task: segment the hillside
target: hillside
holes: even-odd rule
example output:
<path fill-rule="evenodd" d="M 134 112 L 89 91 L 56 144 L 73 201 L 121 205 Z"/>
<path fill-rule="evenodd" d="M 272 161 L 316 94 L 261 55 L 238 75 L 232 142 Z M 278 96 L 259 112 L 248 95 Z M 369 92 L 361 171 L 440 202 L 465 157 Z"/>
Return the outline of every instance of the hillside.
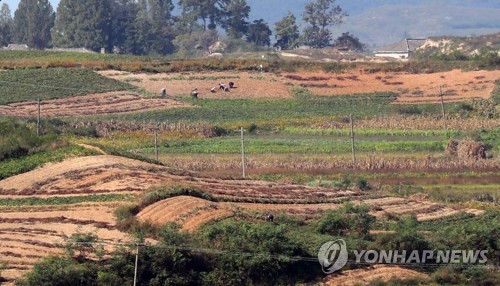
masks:
<path fill-rule="evenodd" d="M 408 35 L 415 37 L 450 35 L 464 36 L 468 35 L 492 33 L 497 32 L 500 28 L 500 5 L 498 1 L 460 1 L 450 0 L 432 1 L 428 0 L 408 1 L 379 0 L 375 1 L 362 0 L 358 1 L 349 1 L 341 0 L 337 2 L 350 16 L 345 19 L 345 23 L 333 29 L 335 36 L 347 31 L 359 37 L 361 41 L 372 45 L 381 46 L 401 39 Z M 248 2 L 252 8 L 251 19 L 263 18 L 272 26 L 290 10 L 300 21 L 304 4 L 310 1 L 302 0 L 295 1 L 279 0 L 268 1 L 264 0 L 249 0 Z"/>

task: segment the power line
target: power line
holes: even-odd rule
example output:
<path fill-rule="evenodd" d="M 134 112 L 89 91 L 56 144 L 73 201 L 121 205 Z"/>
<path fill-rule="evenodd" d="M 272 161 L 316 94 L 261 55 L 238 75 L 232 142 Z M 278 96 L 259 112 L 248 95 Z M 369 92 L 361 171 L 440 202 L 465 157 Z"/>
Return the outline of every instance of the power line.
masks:
<path fill-rule="evenodd" d="M 125 243 L 103 242 L 97 242 L 93 241 L 91 242 L 76 242 L 70 244 L 79 245 L 122 246 L 154 248 L 173 249 L 177 249 L 194 252 L 218 255 L 229 255 L 241 257 L 254 257 L 271 258 L 277 260 L 303 261 L 306 262 L 318 262 L 318 257 L 292 256 L 275 254 L 240 252 L 207 248 L 199 248 L 187 246 L 172 245 L 168 245 L 160 243 L 156 244 L 138 243 Z M 359 262 L 353 259 L 347 259 L 346 262 L 362 265 L 385 265 L 400 266 L 426 268 L 436 268 L 444 266 L 451 266 L 464 268 L 475 267 L 484 267 L 494 269 L 499 269 L 499 266 L 489 264 L 487 265 L 465 264 L 450 264 L 428 263 L 424 264 L 414 263 L 379 263 Z"/>

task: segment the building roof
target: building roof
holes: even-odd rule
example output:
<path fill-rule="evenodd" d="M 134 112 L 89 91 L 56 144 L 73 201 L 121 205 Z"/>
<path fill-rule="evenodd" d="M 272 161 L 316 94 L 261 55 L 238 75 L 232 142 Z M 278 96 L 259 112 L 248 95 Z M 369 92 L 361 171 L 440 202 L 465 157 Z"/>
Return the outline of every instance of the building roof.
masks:
<path fill-rule="evenodd" d="M 29 50 L 29 49 L 28 45 L 24 44 L 10 44 L 6 47 L 4 47 L 4 49 L 11 50 Z"/>
<path fill-rule="evenodd" d="M 377 51 L 378 52 L 409 52 L 413 52 L 423 45 L 426 41 L 426 39 L 404 39 L 400 41 L 389 45 Z"/>

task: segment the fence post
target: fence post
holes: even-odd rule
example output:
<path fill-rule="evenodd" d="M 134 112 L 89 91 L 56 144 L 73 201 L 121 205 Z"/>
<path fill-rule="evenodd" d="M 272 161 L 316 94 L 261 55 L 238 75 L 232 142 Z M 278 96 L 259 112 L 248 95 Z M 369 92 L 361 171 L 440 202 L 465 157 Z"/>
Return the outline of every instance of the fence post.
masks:
<path fill-rule="evenodd" d="M 244 131 L 243 127 L 240 128 L 241 136 L 241 143 L 242 161 L 242 175 L 244 179 L 246 176 L 246 170 L 245 153 L 244 136 Z"/>
<path fill-rule="evenodd" d="M 441 105 L 442 111 L 442 117 L 444 130 L 447 130 L 446 118 L 444 102 L 443 97 L 442 86 L 439 86 L 440 98 Z"/>
<path fill-rule="evenodd" d="M 137 278 L 138 266 L 139 250 L 139 243 L 137 243 L 136 254 L 135 260 L 134 275 L 134 281 L 133 285 L 136 286 L 137 284 Z"/>
<path fill-rule="evenodd" d="M 351 113 L 349 117 L 350 121 L 350 134 L 351 138 L 352 156 L 352 163 L 354 164 L 356 162 L 355 153 L 355 140 L 354 131 L 352 115 Z"/>
<path fill-rule="evenodd" d="M 40 98 L 38 98 L 37 103 L 38 114 L 37 115 L 37 136 L 40 136 L 41 126 L 41 102 Z"/>

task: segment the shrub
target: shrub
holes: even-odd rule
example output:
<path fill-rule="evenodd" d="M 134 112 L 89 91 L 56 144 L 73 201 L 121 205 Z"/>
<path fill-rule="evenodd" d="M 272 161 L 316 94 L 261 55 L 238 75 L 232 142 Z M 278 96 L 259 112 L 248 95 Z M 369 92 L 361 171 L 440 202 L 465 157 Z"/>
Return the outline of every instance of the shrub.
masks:
<path fill-rule="evenodd" d="M 210 248 L 221 249 L 223 253 L 207 257 L 208 264 L 212 266 L 202 277 L 203 284 L 218 285 L 283 285 L 294 284 L 301 280 L 307 280 L 312 276 L 317 275 L 318 267 L 313 267 L 307 262 L 291 260 L 287 257 L 305 255 L 305 251 L 301 248 L 299 244 L 288 237 L 288 231 L 286 225 L 277 225 L 273 223 L 254 223 L 232 220 L 226 220 L 221 222 L 204 227 L 197 235 L 203 245 Z"/>
<path fill-rule="evenodd" d="M 371 187 L 367 180 L 363 178 L 359 178 L 356 182 L 356 187 L 357 187 L 363 191 L 367 191 L 371 190 Z"/>
<path fill-rule="evenodd" d="M 369 207 L 365 205 L 357 206 L 350 203 L 345 203 L 341 209 L 326 212 L 316 225 L 316 230 L 321 233 L 339 236 L 343 236 L 349 234 L 355 234 L 363 236 L 367 236 L 371 227 L 375 222 L 375 218 L 369 214 Z"/>
<path fill-rule="evenodd" d="M 64 258 L 48 257 L 50 258 L 45 258 L 34 266 L 33 270 L 28 274 L 25 280 L 18 283 L 19 285 L 36 286 L 55 286 L 78 285 L 83 286 L 88 285 L 90 286 L 97 285 L 97 265 L 90 263 L 79 263 L 72 259 L 68 258 Z"/>

